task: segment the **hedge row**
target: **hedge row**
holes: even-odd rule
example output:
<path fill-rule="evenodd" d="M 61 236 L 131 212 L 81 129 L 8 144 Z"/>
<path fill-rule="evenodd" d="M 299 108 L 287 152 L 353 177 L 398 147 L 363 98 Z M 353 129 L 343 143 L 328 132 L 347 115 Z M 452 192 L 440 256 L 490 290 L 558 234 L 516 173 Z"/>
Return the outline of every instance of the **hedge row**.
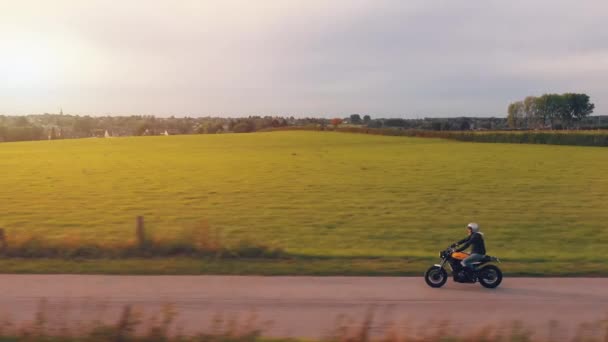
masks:
<path fill-rule="evenodd" d="M 608 134 L 605 132 L 597 132 L 593 133 L 585 132 L 566 132 L 562 133 L 556 132 L 495 132 L 481 133 L 460 132 L 453 133 L 445 138 L 465 141 L 478 142 L 501 143 L 539 144 L 564 145 L 587 146 L 608 146 Z"/>
<path fill-rule="evenodd" d="M 409 130 L 386 128 L 381 129 L 360 127 L 341 127 L 335 128 L 329 127 L 307 126 L 297 127 L 281 128 L 275 130 L 321 130 L 354 133 L 394 136 L 402 136 L 449 139 L 462 141 L 475 142 L 498 143 L 539 144 L 564 145 L 587 146 L 608 146 L 608 131 L 603 130 L 585 131 L 485 131 L 481 132 L 477 131 L 439 131 L 417 130 Z"/>

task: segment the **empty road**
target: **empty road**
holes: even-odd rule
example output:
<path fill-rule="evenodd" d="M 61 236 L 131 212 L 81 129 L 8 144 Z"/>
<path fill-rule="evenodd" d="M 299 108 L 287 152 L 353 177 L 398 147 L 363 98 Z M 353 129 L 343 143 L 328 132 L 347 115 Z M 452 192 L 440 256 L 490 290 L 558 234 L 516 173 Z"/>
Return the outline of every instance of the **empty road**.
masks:
<path fill-rule="evenodd" d="M 199 331 L 208 326 L 214 317 L 237 318 L 242 322 L 254 316 L 267 335 L 317 338 L 326 336 L 335 328 L 340 316 L 345 315 L 352 319 L 341 320 L 346 325 L 357 326 L 370 310 L 373 314 L 372 333 L 382 334 L 392 322 L 393 329 L 415 329 L 446 321 L 467 331 L 485 325 L 519 320 L 536 330 L 538 334 L 546 334 L 550 321 L 559 320 L 563 335 L 571 334 L 580 323 L 602 320 L 608 317 L 608 279 L 590 278 L 506 278 L 500 288 L 491 291 L 478 285 L 456 284 L 450 281 L 442 289 L 431 289 L 425 285 L 423 278 L 377 277 L 268 277 L 246 276 L 102 276 L 80 275 L 0 275 L 0 314 L 21 325 L 32 320 L 42 305 L 49 321 L 57 325 L 67 321 L 87 321 L 98 319 L 112 322 L 117 320 L 119 311 L 126 305 L 132 305 L 135 310 L 147 316 L 159 313 L 165 304 L 171 304 L 177 312 L 176 327 L 187 333 Z"/>

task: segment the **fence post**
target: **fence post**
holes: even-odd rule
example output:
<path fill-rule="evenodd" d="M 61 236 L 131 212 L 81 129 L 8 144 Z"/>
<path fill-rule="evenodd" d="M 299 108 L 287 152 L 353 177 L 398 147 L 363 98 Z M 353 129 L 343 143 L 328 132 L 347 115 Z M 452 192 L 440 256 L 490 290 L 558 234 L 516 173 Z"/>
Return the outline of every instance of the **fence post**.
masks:
<path fill-rule="evenodd" d="M 0 252 L 5 252 L 7 247 L 7 243 L 6 239 L 5 230 L 2 228 L 0 228 Z"/>
<path fill-rule="evenodd" d="M 146 241 L 145 234 L 144 220 L 143 216 L 137 216 L 136 221 L 136 236 L 139 249 L 143 249 L 145 246 Z"/>

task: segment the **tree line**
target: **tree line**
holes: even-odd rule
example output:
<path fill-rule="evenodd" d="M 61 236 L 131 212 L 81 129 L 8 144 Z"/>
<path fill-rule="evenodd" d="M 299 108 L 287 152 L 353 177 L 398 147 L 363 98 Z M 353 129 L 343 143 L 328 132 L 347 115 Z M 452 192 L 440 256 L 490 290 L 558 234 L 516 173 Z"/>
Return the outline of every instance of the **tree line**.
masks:
<path fill-rule="evenodd" d="M 545 94 L 539 97 L 531 96 L 526 97 L 524 100 L 511 103 L 508 107 L 507 121 L 510 128 L 517 129 L 562 129 L 575 128 L 579 127 L 581 122 L 593 112 L 595 105 L 590 102 L 590 98 L 587 94 L 571 93 L 565 93 L 563 94 Z"/>
<path fill-rule="evenodd" d="M 301 118 L 274 116 L 253 116 L 238 118 L 206 117 L 177 117 L 161 118 L 147 115 L 129 116 L 86 116 L 55 114 L 43 114 L 20 116 L 0 116 L 0 142 L 16 141 L 117 136 L 125 136 L 193 134 L 246 133 L 286 127 L 307 127 L 316 129 L 357 127 L 383 129 L 437 131 L 454 131 L 567 128 L 596 129 L 600 128 L 608 129 L 608 116 L 590 116 L 594 108 L 586 94 L 549 94 L 538 97 L 528 97 L 522 101 L 516 102 L 509 105 L 507 117 L 465 117 L 404 119 L 400 118 L 373 118 L 368 114 L 354 114 L 341 118 Z"/>
<path fill-rule="evenodd" d="M 251 116 L 244 118 L 231 118 L 211 117 L 193 118 L 189 117 L 179 118 L 175 117 L 163 118 L 151 116 L 103 116 L 99 117 L 56 114 L 43 114 L 41 115 L 11 116 L 0 116 L 0 142 L 55 139 L 85 138 L 90 137 L 156 135 L 168 134 L 172 135 L 181 134 L 209 134 L 233 132 L 244 133 L 262 130 L 267 128 L 287 126 L 292 118 Z M 316 121 L 310 119 L 308 123 Z"/>
<path fill-rule="evenodd" d="M 282 127 L 313 127 L 317 128 L 354 126 L 358 127 L 404 129 L 413 129 L 443 131 L 462 130 L 498 130 L 507 128 L 506 120 L 502 118 L 469 118 L 465 117 L 449 118 L 431 118 L 417 119 L 383 118 L 372 119 L 370 115 L 353 114 L 343 118 L 307 118 L 256 116 L 237 118 L 206 117 L 196 118 L 187 117 L 181 118 L 174 117 L 162 118 L 151 116 L 85 116 L 54 114 L 44 114 L 40 115 L 14 116 L 0 116 L 0 142 L 36 140 L 46 140 L 114 136 L 134 136 L 157 135 L 239 133 L 247 133 Z"/>

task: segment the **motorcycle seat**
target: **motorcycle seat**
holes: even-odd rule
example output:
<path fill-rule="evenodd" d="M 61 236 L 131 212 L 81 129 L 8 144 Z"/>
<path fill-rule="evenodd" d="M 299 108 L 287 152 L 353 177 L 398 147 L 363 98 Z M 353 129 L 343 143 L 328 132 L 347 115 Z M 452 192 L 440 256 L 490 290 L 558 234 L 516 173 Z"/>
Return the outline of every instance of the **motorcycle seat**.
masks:
<path fill-rule="evenodd" d="M 480 264 L 494 261 L 498 261 L 498 258 L 492 256 L 486 255 L 485 255 L 481 261 L 475 262 L 471 264 Z"/>

